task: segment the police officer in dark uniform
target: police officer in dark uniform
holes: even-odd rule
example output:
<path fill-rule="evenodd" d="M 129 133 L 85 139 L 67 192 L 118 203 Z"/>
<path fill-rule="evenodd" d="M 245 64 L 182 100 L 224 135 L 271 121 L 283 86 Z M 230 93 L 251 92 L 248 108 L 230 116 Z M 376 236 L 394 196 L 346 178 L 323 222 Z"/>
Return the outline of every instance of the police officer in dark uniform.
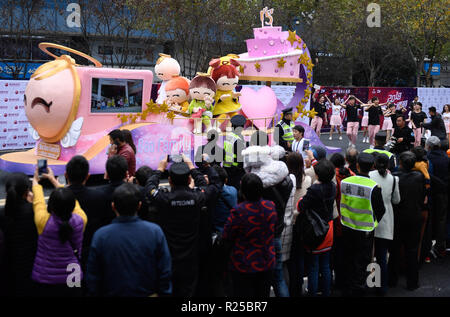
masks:
<path fill-rule="evenodd" d="M 279 145 L 283 147 L 287 151 L 291 151 L 291 147 L 294 140 L 293 131 L 292 129 L 295 127 L 295 123 L 292 121 L 293 117 L 292 108 L 287 108 L 282 111 L 283 115 L 282 121 L 281 119 L 276 126 L 275 133 L 276 140 L 278 140 Z"/>
<path fill-rule="evenodd" d="M 246 120 L 245 116 L 239 115 L 235 115 L 230 120 L 233 130 L 232 132 L 227 132 L 226 137 L 224 141 L 224 154 L 225 156 L 223 166 L 227 173 L 229 177 L 229 185 L 233 186 L 239 190 L 240 186 L 240 181 L 245 173 L 243 166 L 242 150 L 246 149 L 246 143 L 241 133 L 245 124 Z"/>
<path fill-rule="evenodd" d="M 196 169 L 190 159 L 183 155 L 183 162 L 173 163 L 169 170 L 169 181 L 171 190 L 159 188 L 159 183 L 168 163 L 166 159 L 161 161 L 158 168 L 148 180 L 145 189 L 150 201 L 154 207 L 150 218 L 161 227 L 167 239 L 172 259 L 172 277 L 173 297 L 193 297 L 199 274 L 199 255 L 200 225 L 203 213 L 207 212 L 208 197 L 217 190 L 216 177 L 210 177 L 208 185 L 204 175 Z M 209 167 L 208 175 L 218 176 L 213 168 Z M 193 178 L 196 188 L 190 188 L 189 184 Z"/>

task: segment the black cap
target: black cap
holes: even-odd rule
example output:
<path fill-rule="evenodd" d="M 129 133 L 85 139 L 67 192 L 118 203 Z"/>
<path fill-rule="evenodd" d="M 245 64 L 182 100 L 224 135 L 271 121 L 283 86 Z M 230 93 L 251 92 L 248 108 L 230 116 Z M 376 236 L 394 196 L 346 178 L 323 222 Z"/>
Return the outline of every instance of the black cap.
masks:
<path fill-rule="evenodd" d="M 241 115 L 236 115 L 232 117 L 230 121 L 233 127 L 243 127 L 247 121 L 245 117 Z"/>
<path fill-rule="evenodd" d="M 170 168 L 169 171 L 169 173 L 174 175 L 181 176 L 186 175 L 190 173 L 190 170 L 188 166 L 185 162 L 181 162 L 177 163 L 173 163 Z"/>
<path fill-rule="evenodd" d="M 379 131 L 375 136 L 375 140 L 380 141 L 386 141 L 387 136 L 387 132 L 383 131 Z"/>
<path fill-rule="evenodd" d="M 362 152 L 364 153 L 359 154 L 358 158 L 358 162 L 360 165 L 363 164 L 368 164 L 366 165 L 372 164 L 372 166 L 375 162 L 374 156 L 370 154 L 366 153 Z"/>
<path fill-rule="evenodd" d="M 287 108 L 283 110 L 282 111 L 284 115 L 291 114 L 292 114 L 292 109 L 294 108 L 290 107 L 292 108 Z"/>

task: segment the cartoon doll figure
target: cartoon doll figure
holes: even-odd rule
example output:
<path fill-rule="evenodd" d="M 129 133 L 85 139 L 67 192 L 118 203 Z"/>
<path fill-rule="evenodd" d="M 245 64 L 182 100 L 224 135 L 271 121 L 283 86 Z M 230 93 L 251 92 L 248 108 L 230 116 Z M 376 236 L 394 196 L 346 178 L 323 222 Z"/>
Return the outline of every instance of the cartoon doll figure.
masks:
<path fill-rule="evenodd" d="M 180 66 L 178 62 L 169 55 L 160 53 L 160 58 L 156 61 L 155 72 L 158 78 L 162 80 L 161 86 L 158 91 L 158 97 L 156 101 L 157 104 L 163 104 L 167 97 L 166 94 L 165 86 L 169 80 L 176 76 L 179 76 L 180 72 Z"/>
<path fill-rule="evenodd" d="M 189 106 L 189 80 L 184 77 L 175 77 L 169 80 L 165 86 L 165 90 L 167 97 L 165 101 L 169 108 L 169 110 L 187 113 Z"/>
<path fill-rule="evenodd" d="M 80 135 L 83 122 L 82 116 L 75 120 L 78 110 L 80 98 L 81 88 L 80 80 L 75 65 L 75 60 L 67 55 L 62 55 L 54 60 L 41 65 L 33 74 L 26 88 L 24 98 L 25 109 L 26 115 L 31 126 L 30 132 L 35 140 L 41 139 L 45 142 L 54 143 L 61 141 L 61 146 L 66 148 L 75 145 Z"/>
<path fill-rule="evenodd" d="M 216 82 L 217 92 L 215 98 L 215 106 L 213 115 L 217 117 L 215 121 L 215 129 L 219 130 L 219 126 L 227 119 L 233 117 L 242 108 L 238 100 L 240 93 L 233 92 L 238 83 L 239 79 L 239 73 L 236 67 L 241 66 L 236 60 L 232 59 L 228 61 L 222 61 L 219 59 L 215 59 L 210 62 L 210 66 L 212 67 L 211 78 Z"/>
<path fill-rule="evenodd" d="M 216 91 L 216 85 L 214 81 L 210 77 L 206 76 L 196 76 L 191 82 L 189 86 L 189 90 L 192 100 L 189 106 L 188 111 L 194 121 L 194 134 L 202 134 L 202 121 L 206 126 L 206 130 L 208 131 L 212 129 L 211 125 L 211 121 L 212 115 L 214 108 L 213 104 Z"/>

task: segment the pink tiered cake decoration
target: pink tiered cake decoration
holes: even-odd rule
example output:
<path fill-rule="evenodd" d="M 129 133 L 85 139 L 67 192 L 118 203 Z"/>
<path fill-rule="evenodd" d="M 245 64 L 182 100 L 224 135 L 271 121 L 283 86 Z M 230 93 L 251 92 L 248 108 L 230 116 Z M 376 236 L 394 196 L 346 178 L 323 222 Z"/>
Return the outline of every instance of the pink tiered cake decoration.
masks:
<path fill-rule="evenodd" d="M 289 41 L 290 32 L 286 31 L 282 31 L 282 28 L 278 26 L 272 26 L 272 21 L 271 12 L 262 10 L 261 21 L 264 25 L 263 13 L 270 19 L 269 26 L 263 26 L 260 28 L 254 28 L 254 39 L 250 39 L 246 40 L 247 48 L 247 52 L 239 55 L 239 62 L 243 68 L 243 75 L 240 79 L 257 80 L 265 80 L 262 78 L 272 79 L 276 78 L 282 81 L 300 82 L 299 74 L 300 68 L 299 58 L 303 51 L 298 42 Z"/>

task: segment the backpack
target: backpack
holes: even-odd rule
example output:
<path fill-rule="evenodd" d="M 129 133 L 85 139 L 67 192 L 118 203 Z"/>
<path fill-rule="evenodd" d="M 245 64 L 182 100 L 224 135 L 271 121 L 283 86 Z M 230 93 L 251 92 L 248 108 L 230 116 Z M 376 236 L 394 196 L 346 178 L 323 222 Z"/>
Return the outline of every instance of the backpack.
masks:
<path fill-rule="evenodd" d="M 324 240 L 330 228 L 328 223 L 319 216 L 314 210 L 310 208 L 305 210 L 298 215 L 294 228 L 295 235 L 304 245 L 313 250 L 317 248 Z M 325 207 L 326 208 L 325 202 L 322 201 Z"/>

